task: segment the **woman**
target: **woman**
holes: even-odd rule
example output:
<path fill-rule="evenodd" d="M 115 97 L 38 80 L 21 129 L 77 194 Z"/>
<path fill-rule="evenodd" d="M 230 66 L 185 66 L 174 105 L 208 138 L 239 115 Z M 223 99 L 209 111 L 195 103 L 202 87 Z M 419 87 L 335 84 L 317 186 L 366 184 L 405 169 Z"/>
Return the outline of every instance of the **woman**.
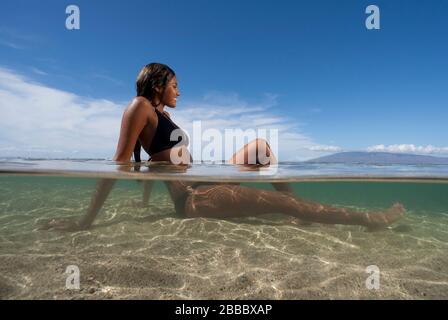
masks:
<path fill-rule="evenodd" d="M 405 209 L 398 203 L 383 212 L 368 213 L 311 202 L 294 196 L 289 185 L 285 183 L 272 184 L 277 191 L 264 190 L 232 184 L 195 183 L 179 181 L 171 181 L 166 183 L 177 213 L 187 217 L 212 217 L 217 218 L 251 216 L 270 213 L 283 213 L 308 222 L 316 222 L 334 224 L 362 225 L 371 228 L 383 227 L 403 217 Z M 113 160 L 120 162 L 129 162 L 133 153 L 135 161 L 140 161 L 140 150 L 141 146 L 150 156 L 152 161 L 170 161 L 176 156 L 176 163 L 189 164 L 192 160 L 187 148 L 188 140 L 183 131 L 170 119 L 170 115 L 165 110 L 165 106 L 175 109 L 177 100 L 180 94 L 175 73 L 167 65 L 152 63 L 145 66 L 140 72 L 136 80 L 137 95 L 123 113 L 118 145 Z M 99 182 L 86 216 L 80 222 L 70 222 L 66 220 L 54 220 L 48 224 L 48 228 L 63 230 L 76 230 L 89 228 L 112 188 L 115 180 L 102 178 Z M 277 162 L 266 140 L 256 139 L 239 150 L 228 162 L 235 164 L 241 158 L 244 165 L 249 163 L 250 155 L 254 153 L 258 156 L 261 150 L 266 150 L 265 154 L 270 164 Z M 145 182 L 145 200 L 149 199 L 151 183 Z M 170 138 L 173 132 L 180 133 L 178 139 L 173 142 Z"/>

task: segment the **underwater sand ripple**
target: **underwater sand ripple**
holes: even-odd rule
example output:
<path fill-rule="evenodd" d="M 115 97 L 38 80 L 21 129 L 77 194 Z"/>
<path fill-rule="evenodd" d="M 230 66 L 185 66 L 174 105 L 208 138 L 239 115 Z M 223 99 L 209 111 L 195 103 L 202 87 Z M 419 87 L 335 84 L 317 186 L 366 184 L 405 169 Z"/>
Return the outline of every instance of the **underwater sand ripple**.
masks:
<path fill-rule="evenodd" d="M 336 226 L 317 224 L 302 226 L 291 224 L 290 218 L 281 215 L 223 220 L 202 218 L 188 219 L 175 217 L 173 204 L 165 194 L 155 194 L 153 200 L 158 204 L 139 208 L 140 190 L 122 188 L 106 205 L 91 230 L 71 233 L 36 230 L 38 226 L 47 219 L 66 217 L 80 217 L 85 211 L 91 190 L 72 185 L 70 203 L 64 206 L 65 190 L 50 188 L 26 192 L 27 203 L 21 204 L 24 197 L 2 199 L 0 221 L 0 298 L 15 299 L 37 298 L 86 299 L 98 298 L 199 299 L 314 299 L 333 299 L 338 298 L 379 299 L 390 298 L 405 299 L 448 298 L 447 214 L 428 214 L 410 211 L 400 223 L 409 227 L 400 233 L 391 229 L 370 233 L 357 226 Z M 72 264 L 79 265 L 81 272 L 81 291 L 65 290 L 65 267 Z M 365 283 L 367 275 L 365 268 L 373 263 L 381 269 L 381 291 L 366 290 Z"/>

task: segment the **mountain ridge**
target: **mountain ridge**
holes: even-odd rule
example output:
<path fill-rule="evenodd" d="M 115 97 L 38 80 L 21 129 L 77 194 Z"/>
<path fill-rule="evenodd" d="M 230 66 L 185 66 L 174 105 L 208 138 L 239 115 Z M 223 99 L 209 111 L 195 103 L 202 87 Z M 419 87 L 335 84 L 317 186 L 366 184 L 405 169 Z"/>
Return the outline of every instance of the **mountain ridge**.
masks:
<path fill-rule="evenodd" d="M 428 164 L 437 165 L 448 165 L 448 157 L 438 157 L 423 155 L 408 154 L 402 153 L 378 152 L 364 152 L 360 151 L 358 152 L 342 152 L 305 161 L 307 163 L 346 163 L 355 164 L 353 163 L 362 164 L 396 164 L 417 165 Z"/>

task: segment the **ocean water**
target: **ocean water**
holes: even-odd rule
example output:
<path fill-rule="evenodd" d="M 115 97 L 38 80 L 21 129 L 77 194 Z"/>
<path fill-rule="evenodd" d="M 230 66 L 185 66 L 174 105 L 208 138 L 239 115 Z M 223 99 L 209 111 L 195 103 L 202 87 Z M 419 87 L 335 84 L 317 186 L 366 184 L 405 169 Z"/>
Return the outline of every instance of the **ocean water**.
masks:
<path fill-rule="evenodd" d="M 275 168 L 245 168 L 226 165 L 195 164 L 189 168 L 144 163 L 139 166 L 96 160 L 39 160 L 5 159 L 0 162 L 0 299 L 448 299 L 448 166 L 369 166 L 357 165 L 284 163 Z M 373 231 L 357 225 L 302 223 L 294 217 L 278 212 L 248 217 L 228 218 L 190 218 L 177 215 L 166 187 L 166 182 L 183 180 L 239 184 L 261 190 L 274 190 L 271 183 L 289 182 L 296 197 L 325 205 L 365 212 L 381 212 L 398 202 L 406 208 L 406 216 L 387 227 Z M 80 220 L 85 214 L 100 178 L 112 178 L 118 180 L 91 228 L 80 231 L 45 230 L 44 226 L 53 219 Z M 67 288 L 67 266 L 76 266 L 79 270 L 79 289 Z M 144 181 L 155 182 L 148 204 L 142 202 Z"/>

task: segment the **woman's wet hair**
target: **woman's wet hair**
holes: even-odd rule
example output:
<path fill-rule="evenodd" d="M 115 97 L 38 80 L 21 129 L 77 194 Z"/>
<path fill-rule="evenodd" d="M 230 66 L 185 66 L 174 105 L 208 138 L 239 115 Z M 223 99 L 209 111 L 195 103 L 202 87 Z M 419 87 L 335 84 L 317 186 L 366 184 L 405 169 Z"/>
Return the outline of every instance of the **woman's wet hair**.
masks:
<path fill-rule="evenodd" d="M 136 82 L 136 90 L 137 96 L 142 96 L 153 102 L 153 99 L 156 94 L 156 87 L 162 88 L 162 94 L 167 84 L 175 75 L 174 71 L 171 68 L 164 64 L 158 63 L 151 63 L 144 66 L 139 73 Z M 137 140 L 134 149 L 133 155 L 136 162 L 141 162 L 140 151 L 141 153 L 141 144 L 139 140 Z"/>
<path fill-rule="evenodd" d="M 158 63 L 151 63 L 144 66 L 139 73 L 136 82 L 136 86 L 137 96 L 141 96 L 145 97 L 149 100 L 152 101 L 156 93 L 156 87 L 162 88 L 162 92 L 167 84 L 175 75 L 174 71 L 171 68 L 164 64 Z"/>

